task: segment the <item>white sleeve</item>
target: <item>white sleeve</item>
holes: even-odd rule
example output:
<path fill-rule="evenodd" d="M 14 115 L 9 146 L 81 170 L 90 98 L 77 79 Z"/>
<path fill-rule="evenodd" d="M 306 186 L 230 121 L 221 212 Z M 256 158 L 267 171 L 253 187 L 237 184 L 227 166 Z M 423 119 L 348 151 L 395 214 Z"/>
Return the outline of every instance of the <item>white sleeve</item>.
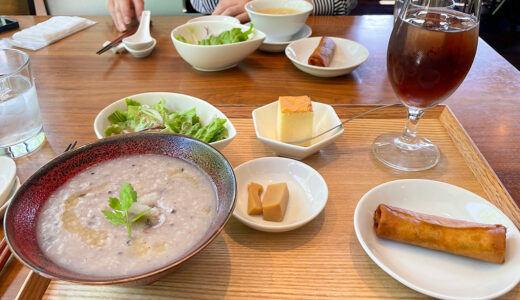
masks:
<path fill-rule="evenodd" d="M 218 3 L 219 0 L 190 0 L 191 3 L 194 9 L 199 12 L 203 14 L 211 14 L 215 8 Z"/>
<path fill-rule="evenodd" d="M 314 10 L 314 15 L 345 15 L 349 14 L 352 9 L 357 5 L 357 0 L 313 0 Z"/>

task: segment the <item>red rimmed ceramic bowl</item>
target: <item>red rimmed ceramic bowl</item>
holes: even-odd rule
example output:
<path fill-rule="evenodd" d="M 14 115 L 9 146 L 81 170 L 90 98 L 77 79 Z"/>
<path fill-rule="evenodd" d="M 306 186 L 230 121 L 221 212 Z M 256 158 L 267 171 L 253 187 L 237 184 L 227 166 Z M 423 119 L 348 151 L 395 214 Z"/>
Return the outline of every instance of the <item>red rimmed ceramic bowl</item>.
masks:
<path fill-rule="evenodd" d="M 8 243 L 15 255 L 27 266 L 44 277 L 77 283 L 98 285 L 113 284 L 136 285 L 147 284 L 157 280 L 170 272 L 176 267 L 202 250 L 217 236 L 229 219 L 236 203 L 236 180 L 231 166 L 222 154 L 207 144 L 195 139 L 180 135 L 157 133 L 138 133 L 106 138 L 65 153 L 55 158 L 40 169 L 27 180 L 19 189 L 8 208 L 4 220 L 4 229 Z M 40 213 L 49 196 L 67 181 L 87 168 L 98 163 L 121 157 L 136 154 L 156 154 L 179 158 L 196 166 L 208 175 L 215 187 L 217 196 L 216 212 L 209 229 L 200 240 L 180 257 L 161 268 L 137 275 L 113 277 L 84 275 L 71 271 L 56 264 L 45 256 L 37 242 L 36 230 L 37 220 Z"/>

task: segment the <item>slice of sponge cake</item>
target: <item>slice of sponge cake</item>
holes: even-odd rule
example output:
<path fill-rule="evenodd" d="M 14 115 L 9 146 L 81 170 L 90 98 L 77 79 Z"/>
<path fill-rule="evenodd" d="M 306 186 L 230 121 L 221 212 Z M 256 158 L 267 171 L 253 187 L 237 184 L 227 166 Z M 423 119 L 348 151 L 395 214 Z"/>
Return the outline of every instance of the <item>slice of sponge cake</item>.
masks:
<path fill-rule="evenodd" d="M 283 142 L 292 142 L 312 137 L 313 129 L 313 115 L 312 102 L 308 96 L 280 96 L 278 104 L 277 123 L 277 139 Z M 312 142 L 310 141 L 300 144 L 300 146 L 309 146 Z"/>

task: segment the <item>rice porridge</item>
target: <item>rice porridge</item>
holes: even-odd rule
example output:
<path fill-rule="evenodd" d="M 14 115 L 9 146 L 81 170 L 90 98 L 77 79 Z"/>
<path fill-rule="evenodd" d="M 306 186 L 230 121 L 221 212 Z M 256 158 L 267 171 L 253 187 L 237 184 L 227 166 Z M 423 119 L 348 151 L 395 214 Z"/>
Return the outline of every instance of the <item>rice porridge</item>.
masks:
<path fill-rule="evenodd" d="M 55 263 L 77 273 L 95 276 L 123 276 L 139 274 L 166 266 L 185 253 L 203 237 L 212 222 L 216 209 L 216 191 L 209 177 L 195 166 L 180 159 L 159 155 L 133 155 L 104 162 L 88 168 L 67 182 L 50 196 L 39 217 L 37 225 L 37 233 L 38 243 L 44 254 Z M 124 225 L 114 225 L 103 215 L 102 210 L 112 210 L 109 206 L 109 197 L 119 198 L 120 187 L 126 182 L 130 183 L 137 193 L 137 200 L 129 209 L 130 218 L 150 209 L 146 215 L 131 225 L 131 240 Z"/>

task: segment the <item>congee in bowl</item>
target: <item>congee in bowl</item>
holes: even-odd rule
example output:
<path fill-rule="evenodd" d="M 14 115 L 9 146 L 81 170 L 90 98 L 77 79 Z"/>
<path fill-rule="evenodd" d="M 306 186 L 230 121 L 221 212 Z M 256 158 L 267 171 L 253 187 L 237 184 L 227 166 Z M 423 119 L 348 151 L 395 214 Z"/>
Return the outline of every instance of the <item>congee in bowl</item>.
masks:
<path fill-rule="evenodd" d="M 140 133 L 104 139 L 59 156 L 38 171 L 22 186 L 8 209 L 5 220 L 6 236 L 15 254 L 29 267 L 47 277 L 89 284 L 146 283 L 156 280 L 206 246 L 221 230 L 229 218 L 235 204 L 236 184 L 232 169 L 227 161 L 217 150 L 197 140 L 180 135 L 150 133 Z"/>

